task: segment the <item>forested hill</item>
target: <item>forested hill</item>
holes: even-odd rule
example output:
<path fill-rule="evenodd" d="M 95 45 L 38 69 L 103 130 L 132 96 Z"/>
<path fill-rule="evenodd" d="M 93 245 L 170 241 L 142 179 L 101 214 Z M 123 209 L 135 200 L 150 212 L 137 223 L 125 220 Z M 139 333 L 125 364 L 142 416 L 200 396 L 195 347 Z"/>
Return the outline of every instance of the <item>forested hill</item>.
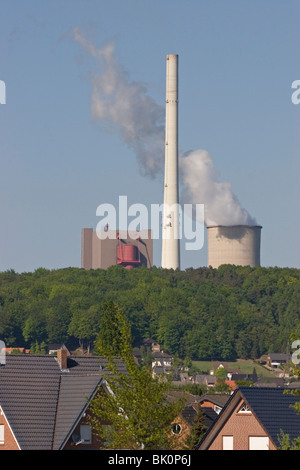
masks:
<path fill-rule="evenodd" d="M 286 352 L 292 332 L 299 332 L 300 312 L 299 270 L 287 268 L 238 267 L 226 265 L 217 269 L 203 268 L 175 272 L 156 268 L 149 269 L 141 268 L 128 271 L 117 265 L 106 270 L 87 270 L 76 268 L 68 268 L 57 270 L 38 269 L 34 272 L 20 274 L 10 271 L 0 273 L 0 337 L 9 347 L 24 346 L 37 350 L 37 345 L 41 346 L 53 342 L 63 342 L 70 344 L 92 345 L 99 330 L 102 303 L 107 300 L 113 300 L 123 309 L 131 324 L 135 344 L 139 344 L 143 338 L 152 337 L 171 353 L 195 359 L 209 359 L 218 357 L 224 360 L 237 358 L 257 358 L 268 352 Z"/>

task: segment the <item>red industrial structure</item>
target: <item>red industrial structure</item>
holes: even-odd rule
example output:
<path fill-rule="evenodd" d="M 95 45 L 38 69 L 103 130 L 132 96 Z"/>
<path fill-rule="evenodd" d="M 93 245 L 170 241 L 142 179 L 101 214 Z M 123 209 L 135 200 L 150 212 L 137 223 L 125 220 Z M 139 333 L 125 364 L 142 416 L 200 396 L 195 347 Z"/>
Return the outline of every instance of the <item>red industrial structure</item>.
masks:
<path fill-rule="evenodd" d="M 110 266 L 115 265 L 122 265 L 126 269 L 132 269 L 144 265 L 151 268 L 153 264 L 153 243 L 151 230 L 142 230 L 138 232 L 114 231 L 105 226 L 104 230 L 94 232 L 92 228 L 86 228 L 82 229 L 82 239 L 81 262 L 82 268 L 89 269 L 106 269 Z"/>
<path fill-rule="evenodd" d="M 121 264 L 123 266 L 127 269 L 131 269 L 140 265 L 141 263 L 141 259 L 139 247 L 139 243 L 138 244 L 137 246 L 129 243 L 127 244 L 122 241 L 118 234 L 119 243 L 117 247 L 117 264 Z M 139 242 L 139 238 L 137 235 L 137 238 L 138 242 Z"/>

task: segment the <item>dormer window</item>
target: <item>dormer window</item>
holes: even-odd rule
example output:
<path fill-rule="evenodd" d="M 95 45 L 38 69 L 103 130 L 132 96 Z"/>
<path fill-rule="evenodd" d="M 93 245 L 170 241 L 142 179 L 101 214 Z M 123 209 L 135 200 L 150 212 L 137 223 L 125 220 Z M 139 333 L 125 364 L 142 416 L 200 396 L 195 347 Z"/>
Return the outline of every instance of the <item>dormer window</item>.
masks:
<path fill-rule="evenodd" d="M 216 405 L 214 405 L 214 411 L 218 414 L 221 412 L 222 408 Z"/>
<path fill-rule="evenodd" d="M 245 401 L 241 406 L 238 411 L 238 414 L 243 414 L 248 413 L 246 414 L 251 414 L 251 410 L 250 409 L 246 403 Z"/>

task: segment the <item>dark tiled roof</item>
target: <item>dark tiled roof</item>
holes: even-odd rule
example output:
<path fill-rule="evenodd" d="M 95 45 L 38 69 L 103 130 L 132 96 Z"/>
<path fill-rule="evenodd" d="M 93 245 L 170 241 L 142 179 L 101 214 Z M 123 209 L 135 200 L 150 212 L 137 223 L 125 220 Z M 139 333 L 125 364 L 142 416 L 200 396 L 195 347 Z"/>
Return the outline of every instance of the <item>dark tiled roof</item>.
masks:
<path fill-rule="evenodd" d="M 276 446 L 279 446 L 278 436 L 280 435 L 280 430 L 289 435 L 292 440 L 300 436 L 300 417 L 295 410 L 293 406 L 300 398 L 284 393 L 284 388 L 267 388 L 241 387 L 240 390 L 251 409 L 272 439 Z"/>
<path fill-rule="evenodd" d="M 280 377 L 262 377 L 258 379 L 257 380 L 254 384 L 255 387 L 270 387 L 274 388 L 276 387 L 280 388 L 284 387 L 285 382 L 284 378 Z"/>
<path fill-rule="evenodd" d="M 201 407 L 202 410 L 204 415 L 204 422 L 203 422 L 206 427 L 209 428 L 216 419 L 217 419 L 218 415 L 211 407 Z"/>
<path fill-rule="evenodd" d="M 232 373 L 231 380 L 237 381 L 244 380 L 255 382 L 257 379 L 257 375 L 255 374 L 248 374 Z"/>
<path fill-rule="evenodd" d="M 87 397 L 92 396 L 103 375 L 103 368 L 98 357 L 75 357 L 68 358 L 67 371 L 62 371 L 56 357 L 52 356 L 16 355 L 7 355 L 6 364 L 0 367 L 0 405 L 10 425 L 19 445 L 22 450 L 51 450 L 54 445 L 57 449 L 63 444 L 68 433 L 85 408 Z M 119 370 L 125 371 L 121 363 L 119 363 Z"/>
<path fill-rule="evenodd" d="M 191 405 L 187 405 L 182 412 L 182 416 L 185 421 L 191 426 L 195 423 L 196 415 L 197 417 L 197 412 L 194 407 L 190 404 Z"/>
<path fill-rule="evenodd" d="M 212 403 L 222 408 L 226 404 L 230 397 L 230 394 L 212 393 L 210 394 L 205 394 L 201 396 L 200 401 L 201 402 L 207 401 Z"/>
<path fill-rule="evenodd" d="M 288 394 L 286 394 L 284 388 L 242 387 L 238 387 L 230 397 L 216 420 L 208 430 L 196 447 L 197 450 L 201 444 L 214 428 L 215 423 L 222 421 L 223 417 L 227 413 L 227 409 L 230 409 L 231 403 L 235 401 L 238 396 L 244 399 L 269 436 L 270 436 L 277 448 L 280 448 L 279 438 L 281 430 L 290 436 L 291 441 L 300 436 L 300 416 L 293 407 L 295 403 L 300 401 L 299 397 Z"/>
<path fill-rule="evenodd" d="M 6 365 L 0 368 L 0 404 L 10 425 L 20 447 L 25 450 L 30 449 L 36 450 L 43 449 L 51 449 L 52 443 L 56 409 L 60 378 L 60 369 L 54 357 L 49 356 L 13 355 L 6 356 Z"/>
<path fill-rule="evenodd" d="M 291 359 L 291 355 L 290 354 L 278 353 L 271 353 L 270 352 L 269 357 L 272 361 L 287 361 L 287 362 Z"/>
<path fill-rule="evenodd" d="M 195 420 L 197 416 L 197 411 L 193 405 L 189 403 L 184 409 L 182 413 L 182 416 L 185 421 L 191 426 L 195 425 Z M 199 408 L 202 412 L 203 416 L 203 424 L 208 428 L 209 428 L 218 415 L 217 414 L 211 407 L 201 407 Z"/>
<path fill-rule="evenodd" d="M 77 375 L 71 376 L 67 373 L 62 375 L 57 409 L 57 417 L 55 427 L 53 447 L 54 450 L 58 450 L 64 447 L 65 444 L 76 425 L 78 420 L 84 412 L 87 406 L 87 396 L 92 397 L 97 390 L 99 384 L 102 378 L 98 375 L 81 376 Z"/>

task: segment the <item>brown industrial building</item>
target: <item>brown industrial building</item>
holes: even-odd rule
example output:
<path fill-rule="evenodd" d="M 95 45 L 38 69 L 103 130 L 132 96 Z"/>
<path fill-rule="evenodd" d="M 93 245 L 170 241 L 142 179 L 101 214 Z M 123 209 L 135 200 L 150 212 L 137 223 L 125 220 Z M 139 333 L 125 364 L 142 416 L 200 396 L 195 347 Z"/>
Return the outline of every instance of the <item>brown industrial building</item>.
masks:
<path fill-rule="evenodd" d="M 116 265 L 121 265 L 128 269 L 135 268 L 144 265 L 149 268 L 153 266 L 153 243 L 151 230 L 144 230 L 133 232 L 114 230 L 107 230 L 95 231 L 91 228 L 82 228 L 81 267 L 85 269 L 106 269 L 111 266 Z"/>

